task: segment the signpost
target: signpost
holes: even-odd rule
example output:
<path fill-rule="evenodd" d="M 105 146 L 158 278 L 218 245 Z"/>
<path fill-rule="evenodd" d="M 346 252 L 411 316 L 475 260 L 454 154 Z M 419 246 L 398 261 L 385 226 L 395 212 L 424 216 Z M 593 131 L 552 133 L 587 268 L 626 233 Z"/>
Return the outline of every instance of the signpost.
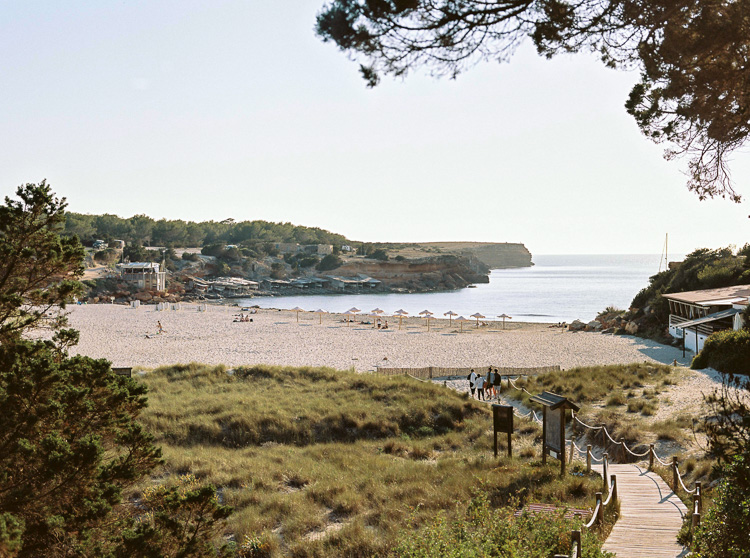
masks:
<path fill-rule="evenodd" d="M 543 448 L 542 457 L 543 463 L 546 463 L 547 453 L 554 452 L 561 464 L 561 475 L 565 474 L 566 463 L 565 452 L 566 448 L 565 439 L 565 432 L 566 410 L 571 409 L 577 412 L 579 407 L 565 398 L 559 395 L 545 391 L 543 393 L 530 398 L 530 400 L 543 405 Z"/>
<path fill-rule="evenodd" d="M 512 457 L 512 447 L 513 417 L 513 407 L 504 405 L 492 404 L 493 415 L 494 437 L 494 456 L 498 457 L 498 432 L 502 432 L 507 433 L 507 447 L 508 457 Z"/>

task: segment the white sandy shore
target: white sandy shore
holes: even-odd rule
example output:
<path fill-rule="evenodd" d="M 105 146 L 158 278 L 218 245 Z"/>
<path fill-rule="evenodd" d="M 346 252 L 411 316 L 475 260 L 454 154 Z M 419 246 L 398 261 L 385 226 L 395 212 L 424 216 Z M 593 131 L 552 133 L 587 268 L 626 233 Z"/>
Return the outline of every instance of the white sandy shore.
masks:
<path fill-rule="evenodd" d="M 680 350 L 638 338 L 587 333 L 574 333 L 540 324 L 509 324 L 504 331 L 500 323 L 478 328 L 472 323 L 463 323 L 463 333 L 455 322 L 450 326 L 448 320 L 431 320 L 431 331 L 427 331 L 424 320 L 410 317 L 399 331 L 397 317 L 389 317 L 389 330 L 383 331 L 359 323 L 345 324 L 341 315 L 323 315 L 321 325 L 317 314 L 301 313 L 297 324 L 295 312 L 262 309 L 252 316 L 254 323 L 235 323 L 232 316 L 240 310 L 231 307 L 209 306 L 207 312 L 197 312 L 197 305 L 183 305 L 180 311 L 165 310 L 157 312 L 154 306 L 142 306 L 136 309 L 118 305 L 90 305 L 73 307 L 70 314 L 70 325 L 81 332 L 81 340 L 74 352 L 94 357 L 108 359 L 116 366 L 138 366 L 148 368 L 177 363 L 197 362 L 232 366 L 256 364 L 327 366 L 339 369 L 373 370 L 376 365 L 410 367 L 433 366 L 536 366 L 559 365 L 565 368 L 584 365 L 622 363 L 645 361 L 687 363 Z M 157 320 L 161 321 L 166 332 L 157 336 Z"/>

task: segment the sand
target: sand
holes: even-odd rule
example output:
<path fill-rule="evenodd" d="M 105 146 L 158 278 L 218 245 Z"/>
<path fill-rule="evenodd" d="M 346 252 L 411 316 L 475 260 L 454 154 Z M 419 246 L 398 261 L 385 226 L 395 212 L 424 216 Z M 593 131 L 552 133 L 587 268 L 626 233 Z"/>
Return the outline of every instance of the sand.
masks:
<path fill-rule="evenodd" d="M 193 362 L 233 366 L 259 364 L 303 366 L 324 366 L 362 371 L 374 370 L 376 366 L 412 367 L 435 366 L 517 366 L 526 367 L 556 365 L 566 368 L 578 366 L 649 361 L 665 363 L 687 363 L 680 350 L 640 338 L 581 332 L 575 333 L 541 324 L 508 324 L 503 331 L 501 322 L 478 328 L 472 323 L 449 325 L 448 320 L 432 320 L 429 333 L 422 318 L 408 318 L 399 331 L 398 317 L 388 317 L 389 328 L 386 332 L 361 323 L 346 324 L 342 315 L 324 314 L 320 324 L 318 314 L 300 313 L 298 323 L 296 312 L 261 309 L 253 317 L 253 323 L 233 323 L 233 315 L 240 311 L 236 307 L 208 306 L 208 312 L 197 312 L 197 305 L 183 304 L 181 310 L 156 311 L 155 306 L 132 308 L 126 305 L 76 305 L 70 312 L 70 325 L 80 331 L 80 342 L 73 352 L 112 361 L 113 366 L 153 368 L 157 366 Z M 165 332 L 157 335 L 157 321 L 161 321 Z"/>

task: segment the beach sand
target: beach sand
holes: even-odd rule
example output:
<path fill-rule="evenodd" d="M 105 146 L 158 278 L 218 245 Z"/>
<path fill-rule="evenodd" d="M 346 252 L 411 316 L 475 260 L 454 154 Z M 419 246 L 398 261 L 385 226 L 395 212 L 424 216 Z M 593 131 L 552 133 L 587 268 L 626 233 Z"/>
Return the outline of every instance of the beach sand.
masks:
<path fill-rule="evenodd" d="M 298 323 L 296 312 L 262 309 L 252 316 L 253 323 L 237 323 L 232 320 L 240 310 L 236 307 L 209 305 L 207 312 L 197 312 L 198 305 L 183 304 L 182 309 L 157 311 L 155 305 L 132 308 L 127 305 L 76 305 L 70 309 L 70 326 L 80 331 L 80 344 L 71 352 L 110 360 L 114 366 L 151 368 L 170 364 L 195 362 L 233 366 L 259 364 L 302 366 L 326 366 L 338 369 L 374 370 L 376 366 L 407 367 L 439 366 L 444 367 L 488 366 L 526 367 L 558 365 L 565 369 L 578 366 L 649 361 L 687 364 L 691 355 L 684 359 L 680 350 L 640 338 L 581 332 L 575 333 L 543 324 L 519 323 L 508 324 L 504 331 L 500 322 L 477 328 L 474 322 L 452 325 L 446 320 L 432 320 L 429 333 L 422 318 L 406 318 L 400 331 L 398 317 L 388 317 L 389 329 L 384 331 L 359 323 L 347 324 L 343 315 L 323 314 L 321 325 L 318 314 L 300 313 Z M 157 335 L 157 321 L 161 322 L 165 332 Z"/>

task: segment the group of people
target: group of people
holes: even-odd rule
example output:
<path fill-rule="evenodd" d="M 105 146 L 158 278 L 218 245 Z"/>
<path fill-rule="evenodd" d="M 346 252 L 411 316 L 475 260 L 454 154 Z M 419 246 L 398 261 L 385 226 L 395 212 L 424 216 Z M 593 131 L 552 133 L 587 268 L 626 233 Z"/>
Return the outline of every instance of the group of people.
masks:
<path fill-rule="evenodd" d="M 388 329 L 388 321 L 386 320 L 385 319 L 384 323 L 380 321 L 382 320 L 378 317 L 376 320 L 376 323 L 377 329 Z"/>
<path fill-rule="evenodd" d="M 486 375 L 478 375 L 473 368 L 467 377 L 472 398 L 476 395 L 478 400 L 487 400 L 498 397 L 498 392 L 497 387 L 500 386 L 501 378 L 497 368 L 493 369 L 490 365 Z"/>
<path fill-rule="evenodd" d="M 248 315 L 241 313 L 238 315 L 236 315 L 233 321 L 236 322 L 253 322 L 253 319 L 249 317 L 249 313 Z"/>

